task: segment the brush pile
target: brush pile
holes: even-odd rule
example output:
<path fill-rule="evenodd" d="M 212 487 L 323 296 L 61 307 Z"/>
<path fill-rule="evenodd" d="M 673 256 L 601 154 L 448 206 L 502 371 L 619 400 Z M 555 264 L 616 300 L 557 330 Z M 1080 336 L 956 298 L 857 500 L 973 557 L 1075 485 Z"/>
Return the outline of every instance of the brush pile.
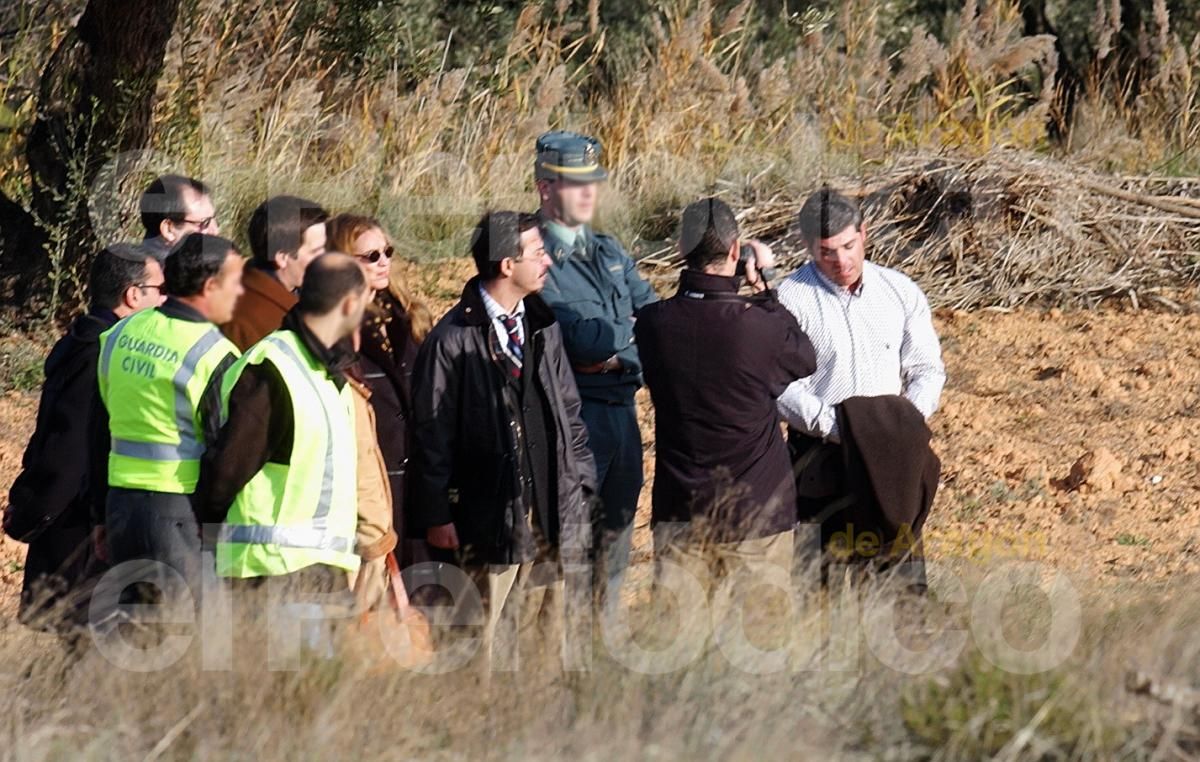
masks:
<path fill-rule="evenodd" d="M 1191 293 L 1200 278 L 1200 178 L 1184 178 L 1099 175 L 1043 157 L 1009 151 L 995 151 L 978 158 L 915 155 L 899 160 L 874 176 L 830 181 L 831 186 L 862 202 L 868 227 L 868 256 L 876 262 L 901 269 L 922 285 L 934 307 L 958 309 L 1009 308 L 1033 304 L 1092 308 L 1106 302 L 1122 301 L 1134 308 L 1151 307 L 1176 311 L 1192 310 Z M 774 242 L 785 272 L 804 262 L 806 256 L 794 224 L 801 200 L 777 197 L 741 209 L 738 215 L 745 235 Z M 676 251 L 665 249 L 649 253 L 641 262 L 665 275 L 681 264 Z"/>

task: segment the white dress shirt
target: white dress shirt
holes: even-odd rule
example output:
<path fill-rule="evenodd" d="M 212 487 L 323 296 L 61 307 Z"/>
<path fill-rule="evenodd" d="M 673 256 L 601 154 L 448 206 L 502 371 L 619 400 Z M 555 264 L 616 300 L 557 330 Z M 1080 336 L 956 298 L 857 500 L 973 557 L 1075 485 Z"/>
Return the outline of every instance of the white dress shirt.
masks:
<path fill-rule="evenodd" d="M 928 302 L 922 291 L 911 279 L 897 271 L 865 261 L 859 288 L 853 292 L 832 282 L 810 261 L 786 279 L 778 288 L 779 300 L 796 318 L 816 349 L 817 369 L 813 376 L 791 383 L 777 402 L 781 414 L 792 427 L 811 436 L 839 442 L 834 406 L 848 398 L 857 396 L 904 395 L 927 419 L 936 411 L 946 376 Z"/>
<path fill-rule="evenodd" d="M 505 354 L 518 367 L 522 367 L 522 360 L 513 354 L 509 346 L 509 335 L 502 318 L 510 316 L 500 304 L 494 300 L 481 284 L 479 288 L 486 311 L 491 320 L 494 331 Z M 523 299 L 518 303 L 511 316 L 517 319 L 517 331 L 523 349 L 525 343 L 525 335 L 524 319 L 525 309 Z"/>

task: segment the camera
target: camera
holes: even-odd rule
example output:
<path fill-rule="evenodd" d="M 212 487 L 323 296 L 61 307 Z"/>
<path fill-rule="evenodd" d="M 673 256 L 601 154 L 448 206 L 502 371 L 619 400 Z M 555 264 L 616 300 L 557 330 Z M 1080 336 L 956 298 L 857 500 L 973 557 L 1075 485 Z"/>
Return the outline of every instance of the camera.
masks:
<path fill-rule="evenodd" d="M 741 254 L 737 263 L 735 274 L 742 277 L 746 276 L 748 262 L 755 262 L 760 277 L 764 283 L 768 283 L 776 277 L 777 269 L 773 263 L 766 267 L 758 267 L 759 243 L 755 241 L 742 241 L 740 249 Z"/>

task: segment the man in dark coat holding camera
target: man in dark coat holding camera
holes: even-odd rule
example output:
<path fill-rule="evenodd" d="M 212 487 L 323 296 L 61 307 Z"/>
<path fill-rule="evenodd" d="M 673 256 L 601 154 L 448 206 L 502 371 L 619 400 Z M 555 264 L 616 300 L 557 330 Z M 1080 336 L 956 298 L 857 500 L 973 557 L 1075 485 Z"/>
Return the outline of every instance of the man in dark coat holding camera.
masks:
<path fill-rule="evenodd" d="M 775 399 L 790 383 L 815 371 L 815 350 L 791 314 L 777 302 L 762 273 L 771 265 L 771 249 L 758 242 L 741 243 L 733 211 L 720 199 L 708 198 L 691 204 L 683 214 L 679 245 L 687 263 L 676 296 L 642 309 L 635 331 L 656 413 L 656 465 L 652 514 L 656 554 L 695 559 L 698 547 L 737 554 L 747 564 L 764 561 L 790 569 L 795 490 Z M 738 294 L 743 274 L 756 295 L 746 298 Z"/>

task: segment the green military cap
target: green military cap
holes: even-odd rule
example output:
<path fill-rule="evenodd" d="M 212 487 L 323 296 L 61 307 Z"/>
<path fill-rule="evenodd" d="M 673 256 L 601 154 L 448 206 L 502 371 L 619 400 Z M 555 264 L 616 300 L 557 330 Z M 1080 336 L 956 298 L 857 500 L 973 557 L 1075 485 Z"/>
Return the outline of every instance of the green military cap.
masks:
<path fill-rule="evenodd" d="M 599 163 L 602 148 L 599 141 L 592 137 L 569 131 L 560 131 L 546 132 L 537 139 L 535 173 L 537 179 L 552 179 L 563 178 L 580 182 L 595 182 L 607 179 L 608 173 Z"/>

